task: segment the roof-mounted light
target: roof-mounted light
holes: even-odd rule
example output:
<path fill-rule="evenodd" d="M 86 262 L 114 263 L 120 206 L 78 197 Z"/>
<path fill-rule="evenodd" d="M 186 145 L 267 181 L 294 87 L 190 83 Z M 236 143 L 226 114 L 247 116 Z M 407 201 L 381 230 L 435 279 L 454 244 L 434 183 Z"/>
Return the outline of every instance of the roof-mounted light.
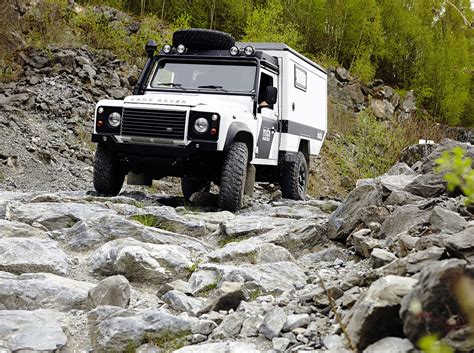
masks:
<path fill-rule="evenodd" d="M 162 47 L 162 51 L 166 54 L 170 54 L 172 50 L 172 49 L 171 45 L 167 44 L 166 44 Z"/>
<path fill-rule="evenodd" d="M 184 54 L 186 52 L 186 48 L 183 44 L 179 44 L 177 47 L 177 49 L 176 49 L 179 54 Z"/>
<path fill-rule="evenodd" d="M 235 56 L 236 56 L 240 53 L 240 49 L 236 46 L 232 46 L 229 51 L 230 53 L 230 55 Z"/>
<path fill-rule="evenodd" d="M 255 50 L 252 46 L 248 46 L 244 48 L 244 52 L 246 56 L 250 56 L 254 55 L 255 51 Z"/>

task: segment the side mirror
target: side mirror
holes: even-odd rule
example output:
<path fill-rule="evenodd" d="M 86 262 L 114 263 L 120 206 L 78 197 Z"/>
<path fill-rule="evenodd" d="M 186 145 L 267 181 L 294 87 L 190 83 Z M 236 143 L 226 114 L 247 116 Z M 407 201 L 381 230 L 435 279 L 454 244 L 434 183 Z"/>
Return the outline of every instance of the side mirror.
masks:
<path fill-rule="evenodd" d="M 265 92 L 265 100 L 269 106 L 270 106 L 274 105 L 277 101 L 277 88 L 272 86 L 267 86 Z"/>
<path fill-rule="evenodd" d="M 147 52 L 148 58 L 152 58 L 154 54 L 154 53 L 157 49 L 157 45 L 155 41 L 150 39 L 146 44 L 145 47 L 145 51 Z"/>

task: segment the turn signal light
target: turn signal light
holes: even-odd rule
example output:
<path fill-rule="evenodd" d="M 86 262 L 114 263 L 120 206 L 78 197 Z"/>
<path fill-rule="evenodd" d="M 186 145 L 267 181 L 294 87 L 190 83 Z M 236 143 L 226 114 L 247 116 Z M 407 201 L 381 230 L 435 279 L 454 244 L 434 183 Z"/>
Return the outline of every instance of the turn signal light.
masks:
<path fill-rule="evenodd" d="M 96 125 L 98 127 L 102 127 L 104 125 L 104 121 L 102 120 L 97 120 Z"/>
<path fill-rule="evenodd" d="M 211 128 L 210 133 L 212 135 L 216 135 L 217 133 L 217 129 L 215 128 Z"/>

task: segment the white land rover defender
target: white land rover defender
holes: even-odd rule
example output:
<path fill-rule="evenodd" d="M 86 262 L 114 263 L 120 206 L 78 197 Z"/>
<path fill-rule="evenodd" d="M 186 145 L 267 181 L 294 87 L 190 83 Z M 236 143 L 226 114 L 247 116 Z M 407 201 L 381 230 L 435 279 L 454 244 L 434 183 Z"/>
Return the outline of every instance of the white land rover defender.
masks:
<path fill-rule="evenodd" d="M 219 208 L 234 211 L 241 207 L 244 190 L 251 194 L 255 180 L 280 183 L 283 198 L 303 199 L 307 189 L 309 156 L 319 154 L 327 129 L 327 74 L 323 68 L 284 44 L 276 43 L 239 43 L 229 34 L 213 30 L 189 29 L 174 32 L 172 45 L 165 45 L 156 56 L 157 45 L 151 40 L 146 44 L 148 59 L 132 95 L 122 100 L 100 100 L 96 106 L 94 134 L 91 141 L 98 143 L 94 161 L 94 187 L 99 194 L 112 196 L 119 193 L 127 173 L 129 184 L 151 185 L 152 180 L 168 176 L 181 177 L 184 197 L 188 200 L 194 192 L 209 190 L 211 181 L 220 186 Z"/>

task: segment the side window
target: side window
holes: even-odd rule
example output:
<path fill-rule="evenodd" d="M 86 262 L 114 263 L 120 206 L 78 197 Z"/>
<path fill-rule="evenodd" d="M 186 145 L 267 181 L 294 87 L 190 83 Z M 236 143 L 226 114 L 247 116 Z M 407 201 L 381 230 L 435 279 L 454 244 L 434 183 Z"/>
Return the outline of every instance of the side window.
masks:
<path fill-rule="evenodd" d="M 307 87 L 307 72 L 303 69 L 295 64 L 294 69 L 295 67 L 294 74 L 294 83 L 295 87 L 304 91 L 306 91 Z"/>
<path fill-rule="evenodd" d="M 265 105 L 265 97 L 266 87 L 273 86 L 273 77 L 263 72 L 261 74 L 259 90 L 258 99 L 258 103 L 260 106 L 263 102 Z M 273 109 L 273 105 L 269 106 L 267 106 L 271 109 Z"/>

